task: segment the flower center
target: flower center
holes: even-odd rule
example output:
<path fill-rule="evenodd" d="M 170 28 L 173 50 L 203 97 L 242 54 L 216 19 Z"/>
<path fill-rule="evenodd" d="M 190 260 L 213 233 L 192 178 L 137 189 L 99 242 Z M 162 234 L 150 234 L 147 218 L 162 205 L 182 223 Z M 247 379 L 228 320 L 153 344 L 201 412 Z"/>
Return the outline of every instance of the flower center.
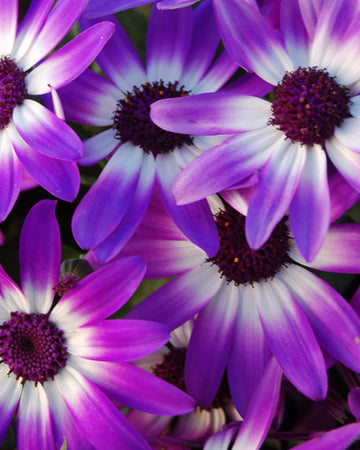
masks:
<path fill-rule="evenodd" d="M 113 117 L 114 123 L 113 127 L 116 131 L 115 137 L 123 143 L 130 142 L 140 147 L 147 153 L 153 153 L 155 157 L 158 154 L 171 152 L 177 147 L 185 145 L 190 145 L 194 142 L 190 136 L 163 130 L 153 123 L 150 117 L 150 108 L 151 104 L 160 99 L 173 98 L 186 96 L 190 93 L 184 90 L 184 86 L 179 87 L 179 82 L 163 84 L 165 83 L 161 79 L 159 82 L 145 83 L 138 87 L 135 85 L 132 92 L 127 92 L 124 99 L 118 101 L 116 110 Z"/>
<path fill-rule="evenodd" d="M 13 60 L 4 55 L 0 60 L 0 129 L 5 128 L 10 122 L 14 108 L 23 102 L 27 95 L 27 91 L 25 87 L 25 81 L 26 73 L 19 69 Z"/>
<path fill-rule="evenodd" d="M 30 314 L 18 312 L 12 312 L 10 320 L 0 325 L 0 363 L 4 363 L 8 365 L 9 369 L 8 375 L 12 372 L 16 375 L 17 379 L 22 378 L 22 385 L 28 380 L 34 381 L 36 386 L 38 382 L 42 383 L 54 377 L 66 363 L 66 347 L 64 344 L 63 331 L 59 330 L 54 324 L 49 321 L 47 314 Z"/>
<path fill-rule="evenodd" d="M 245 285 L 273 278 L 275 274 L 279 271 L 281 267 L 289 262 L 288 252 L 289 248 L 289 232 L 286 218 L 279 222 L 268 240 L 260 249 L 256 250 L 251 249 L 246 241 L 245 230 L 245 217 L 229 206 L 224 211 L 220 211 L 215 217 L 216 223 L 218 228 L 220 241 L 220 248 L 217 254 L 213 257 L 207 259 L 207 261 L 218 266 L 221 277 L 225 277 L 228 282 L 234 282 L 236 286 L 241 284 Z"/>
<path fill-rule="evenodd" d="M 299 142 L 303 145 L 311 145 L 320 144 L 325 150 L 325 141 L 333 136 L 335 127 L 339 126 L 345 119 L 351 116 L 349 106 L 351 102 L 348 88 L 337 83 L 335 77 L 331 77 L 327 71 L 316 67 L 304 68 L 300 67 L 295 71 L 286 73 L 281 82 L 275 87 L 272 108 L 273 115 L 268 123 L 277 127 L 293 142 Z"/>

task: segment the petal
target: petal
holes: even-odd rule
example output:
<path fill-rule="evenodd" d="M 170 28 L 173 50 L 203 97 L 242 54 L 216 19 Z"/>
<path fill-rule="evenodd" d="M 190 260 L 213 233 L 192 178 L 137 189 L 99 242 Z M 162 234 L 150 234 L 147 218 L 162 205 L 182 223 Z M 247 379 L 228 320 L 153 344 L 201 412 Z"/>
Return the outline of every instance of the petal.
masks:
<path fill-rule="evenodd" d="M 101 22 L 89 28 L 77 36 L 54 53 L 30 72 L 26 79 L 26 86 L 30 94 L 35 95 L 39 95 L 44 94 L 50 91 L 49 87 L 50 85 L 56 89 L 72 81 L 86 69 L 102 49 L 111 35 L 114 29 L 114 25 L 109 22 Z"/>
<path fill-rule="evenodd" d="M 35 389 L 34 382 L 27 381 L 24 385 L 22 390 L 17 420 L 17 442 L 18 448 L 27 449 L 33 448 L 55 450 L 55 447 L 51 421 L 51 414 L 48 400 L 43 386 L 39 383 Z"/>
<path fill-rule="evenodd" d="M 10 319 L 10 313 L 16 311 L 20 311 L 30 313 L 30 306 L 28 301 L 20 289 L 16 284 L 7 274 L 0 265 L 0 295 L 1 293 L 0 313 L 1 321 L 6 321 Z"/>
<path fill-rule="evenodd" d="M 86 8 L 83 15 L 87 18 L 94 18 L 121 11 L 126 9 L 133 8 L 147 4 L 152 2 L 150 0 L 91 0 Z"/>
<path fill-rule="evenodd" d="M 258 285 L 258 293 L 257 304 L 260 317 L 267 340 L 284 373 L 292 384 L 304 394 L 312 399 L 319 400 L 325 398 L 327 389 L 327 378 L 326 369 L 322 352 L 307 318 L 286 286 L 276 277 L 268 283 L 263 282 Z"/>
<path fill-rule="evenodd" d="M 336 137 L 343 145 L 351 150 L 356 152 L 360 152 L 360 135 L 359 131 L 360 123 L 360 118 L 352 117 L 345 119 L 341 126 L 336 127 L 334 133 Z"/>
<path fill-rule="evenodd" d="M 56 323 L 59 328 L 70 331 L 82 325 L 92 322 L 104 319 L 119 309 L 130 297 L 134 292 L 140 283 L 146 269 L 143 261 L 136 257 L 129 257 L 120 259 L 101 268 L 87 276 L 78 282 L 76 286 L 66 293 L 55 306 L 50 315 L 50 319 Z"/>
<path fill-rule="evenodd" d="M 265 243 L 270 236 L 274 228 L 286 213 L 290 203 L 297 188 L 306 157 L 306 150 L 298 145 L 295 145 L 284 139 L 279 142 L 279 148 L 273 154 L 259 176 L 259 182 L 255 187 L 249 205 L 248 213 L 246 221 L 246 234 L 247 240 L 251 248 L 258 249 Z"/>
<path fill-rule="evenodd" d="M 78 160 L 78 163 L 85 166 L 89 166 L 97 163 L 109 155 L 114 151 L 115 152 L 121 145 L 119 141 L 115 139 L 115 134 L 113 129 L 109 129 L 102 132 L 87 139 L 83 142 L 84 148 L 84 153 L 82 158 Z"/>
<path fill-rule="evenodd" d="M 190 205 L 177 205 L 172 194 L 172 188 L 176 178 L 180 171 L 175 158 L 173 154 L 161 155 L 161 154 L 156 157 L 156 171 L 159 190 L 161 198 L 165 208 L 175 223 L 188 238 L 206 252 L 210 257 L 215 255 L 219 249 L 219 241 L 217 228 L 210 208 L 206 200 L 196 202 Z"/>
<path fill-rule="evenodd" d="M 355 440 L 359 438 L 360 434 L 360 423 L 352 423 L 341 427 L 327 432 L 304 443 L 297 446 L 298 450 L 326 450 L 324 449 L 342 450 L 350 447 L 350 446 Z"/>
<path fill-rule="evenodd" d="M 355 387 L 350 390 L 348 397 L 348 405 L 351 412 L 353 414 L 357 421 L 359 421 L 360 417 L 360 387 Z M 360 433 L 360 428 L 359 430 L 359 435 Z"/>
<path fill-rule="evenodd" d="M 0 421 L 1 425 L 0 430 L 0 444 L 1 444 L 5 436 L 9 426 L 15 413 L 16 408 L 18 404 L 22 390 L 22 386 L 20 382 L 16 380 L 16 376 L 13 374 L 7 375 L 9 369 L 7 365 L 2 365 L 0 368 Z"/>
<path fill-rule="evenodd" d="M 335 289 L 319 278 L 310 272 L 298 266 L 290 265 L 284 270 L 277 275 L 289 288 L 306 314 L 317 337 L 319 344 L 332 356 L 353 370 L 360 372 L 360 319 L 352 308 Z"/>
<path fill-rule="evenodd" d="M 21 283 L 25 294 L 30 304 L 31 311 L 35 313 L 47 313 L 50 309 L 54 295 L 52 288 L 58 282 L 60 269 L 61 254 L 60 230 L 55 215 L 56 201 L 44 200 L 37 203 L 30 211 L 25 219 L 21 233 L 19 245 L 21 277 Z M 34 236 L 41 236 L 41 239 L 34 239 Z"/>
<path fill-rule="evenodd" d="M 122 361 L 131 361 L 144 356 L 156 350 L 166 343 L 169 339 L 169 333 L 166 327 L 158 323 L 140 320 L 114 319 L 76 329 L 67 335 L 67 351 L 71 354 L 94 360 L 111 361 L 117 362 Z"/>
<path fill-rule="evenodd" d="M 151 320 L 162 323 L 167 326 L 171 330 L 176 328 L 191 318 L 205 306 L 217 292 L 223 281 L 218 275 L 216 269 L 209 264 L 195 268 L 185 273 L 172 280 L 151 294 L 144 300 L 136 306 L 127 314 L 126 318 Z"/>
<path fill-rule="evenodd" d="M 126 212 L 135 191 L 141 168 L 143 157 L 143 151 L 139 148 L 130 144 L 124 144 L 115 153 L 111 158 L 94 184 L 93 184 L 76 209 L 72 221 L 72 229 L 75 239 L 82 248 L 92 248 L 98 244 L 107 237 L 117 226 Z"/>
<path fill-rule="evenodd" d="M 17 29 L 18 9 L 18 1 L 0 0 L 0 12 L 1 10 L 0 21 L 1 38 L 0 49 L 0 55 L 8 55 L 12 54 Z"/>
<path fill-rule="evenodd" d="M 170 81 L 175 81 L 179 79 L 183 70 L 188 53 L 190 43 L 192 24 L 192 8 L 190 7 L 172 11 L 161 11 L 153 6 L 150 18 L 147 37 L 146 50 L 146 57 L 147 73 L 149 81 L 156 81 L 163 79 Z"/>
<path fill-rule="evenodd" d="M 232 341 L 237 308 L 239 299 L 237 286 L 224 283 L 209 303 L 199 314 L 195 322 L 186 356 L 185 367 L 185 380 L 187 392 L 195 398 L 198 404 L 205 408 L 209 407 L 214 399 L 219 388 L 225 369 L 228 359 L 230 347 Z"/>
<path fill-rule="evenodd" d="M 231 443 L 235 434 L 237 430 L 235 427 L 231 427 L 223 429 L 219 432 L 214 434 L 207 439 L 204 446 L 204 450 L 227 450 L 231 447 Z"/>
<path fill-rule="evenodd" d="M 327 179 L 327 167 L 326 154 L 320 146 L 313 146 L 311 150 L 306 153 L 306 159 L 299 183 L 289 208 L 291 230 L 301 253 L 307 261 L 312 261 L 323 244 L 330 222 L 330 200 L 329 189 Z"/>
<path fill-rule="evenodd" d="M 346 211 L 358 201 L 360 197 L 360 193 L 348 184 L 340 174 L 339 172 L 335 172 L 328 180 L 329 184 L 330 195 L 331 205 L 331 223 L 333 222 L 346 212 Z"/>

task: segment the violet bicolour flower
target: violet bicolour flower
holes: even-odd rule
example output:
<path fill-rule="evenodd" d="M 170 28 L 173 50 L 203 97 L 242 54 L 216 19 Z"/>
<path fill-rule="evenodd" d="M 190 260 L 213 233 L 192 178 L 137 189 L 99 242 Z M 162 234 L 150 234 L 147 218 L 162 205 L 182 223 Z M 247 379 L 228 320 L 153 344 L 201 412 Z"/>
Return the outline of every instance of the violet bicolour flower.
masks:
<path fill-rule="evenodd" d="M 112 400 L 156 414 L 178 414 L 193 410 L 193 400 L 183 392 L 131 364 L 132 360 L 144 356 L 162 346 L 168 339 L 168 331 L 162 324 L 122 319 L 104 320 L 120 308 L 134 292 L 143 277 L 146 265 L 137 257 L 124 258 L 108 265 L 83 278 L 54 304 L 55 287 L 59 279 L 61 248 L 59 228 L 55 216 L 55 201 L 43 200 L 34 206 L 26 217 L 20 237 L 20 260 L 22 291 L 0 267 L 0 441 L 2 441 L 17 408 L 17 448 L 60 449 L 65 437 L 68 449 L 127 448 L 149 448 L 145 439 L 135 430 L 114 405 Z"/>
<path fill-rule="evenodd" d="M 91 165 L 109 156 L 108 162 L 97 180 L 81 201 L 74 213 L 72 227 L 75 239 L 82 248 L 91 248 L 98 259 L 104 262 L 114 256 L 135 230 L 146 210 L 152 193 L 155 180 L 166 208 L 176 223 L 186 235 L 209 254 L 216 253 L 218 246 L 217 232 L 206 200 L 180 207 L 176 205 L 171 192 L 172 184 L 183 167 L 204 149 L 214 145 L 214 140 L 222 141 L 223 137 L 196 137 L 166 132 L 154 125 L 149 116 L 150 104 L 160 98 L 179 97 L 200 92 L 211 92 L 220 88 L 234 72 L 235 66 L 233 60 L 224 52 L 213 62 L 219 38 L 210 0 L 205 1 L 193 12 L 191 7 L 168 11 L 159 11 L 155 6 L 152 10 L 147 37 L 146 70 L 130 41 L 116 19 L 107 17 L 115 23 L 116 31 L 96 60 L 108 79 L 88 70 L 76 80 L 58 91 L 68 120 L 93 125 L 111 127 L 84 141 L 84 155 L 79 164 Z M 192 227 L 195 219 L 200 227 Z"/>
<path fill-rule="evenodd" d="M 154 278 L 178 275 L 140 303 L 129 313 L 128 317 L 156 320 L 174 329 L 198 313 L 186 357 L 185 374 L 187 391 L 202 405 L 210 405 L 216 393 L 226 366 L 233 400 L 240 414 L 244 415 L 249 399 L 270 355 L 274 354 L 287 378 L 303 393 L 314 400 L 324 398 L 327 390 L 327 374 L 322 349 L 326 350 L 332 357 L 354 370 L 360 370 L 360 319 L 341 295 L 327 283 L 303 266 L 326 271 L 344 273 L 359 273 L 360 224 L 335 224 L 330 227 L 323 246 L 315 259 L 310 264 L 302 258 L 291 235 L 286 217 L 276 226 L 267 242 L 258 250 L 250 249 L 245 238 L 245 217 L 216 199 L 214 211 L 221 242 L 218 254 L 210 258 L 198 247 L 188 240 L 175 226 L 160 205 L 154 202 L 137 231 L 121 252 L 125 255 L 138 254 L 148 263 L 147 277 Z"/>
<path fill-rule="evenodd" d="M 291 230 L 303 256 L 310 262 L 323 244 L 330 222 L 330 200 L 327 171 L 330 161 L 352 187 L 360 192 L 360 140 L 358 131 L 360 123 L 360 71 L 354 61 L 360 49 L 360 34 L 358 24 L 360 12 L 357 0 L 343 0 L 335 2 L 329 0 L 285 0 L 281 2 L 280 21 L 280 33 L 274 29 L 258 10 L 246 2 L 213 0 L 222 38 L 227 49 L 239 65 L 255 73 L 273 86 L 272 102 L 249 95 L 237 95 L 233 93 L 203 94 L 183 99 L 163 99 L 152 106 L 151 116 L 154 122 L 166 130 L 192 134 L 236 134 L 221 144 L 203 153 L 180 174 L 174 185 L 173 192 L 178 204 L 187 204 L 230 187 L 251 174 L 259 172 L 259 181 L 251 198 L 246 223 L 247 240 L 253 249 L 259 249 L 266 241 L 283 216 L 289 212 Z"/>
<path fill-rule="evenodd" d="M 44 188 L 53 195 L 64 200 L 72 201 L 77 194 L 79 187 L 79 174 L 75 161 L 82 156 L 83 149 L 81 141 L 74 131 L 59 117 L 35 100 L 34 96 L 51 92 L 59 110 L 56 89 L 75 79 L 93 61 L 112 33 L 114 26 L 110 23 L 100 23 L 76 37 L 47 57 L 60 42 L 78 18 L 86 4 L 86 0 L 73 1 L 69 0 L 58 1 L 44 0 L 32 1 L 22 22 L 18 25 L 18 1 L 0 0 L 1 27 L 0 54 L 0 157 L 1 161 L 0 168 L 1 187 L 0 192 L 0 221 L 4 220 L 12 209 L 20 190 L 23 168 Z"/>

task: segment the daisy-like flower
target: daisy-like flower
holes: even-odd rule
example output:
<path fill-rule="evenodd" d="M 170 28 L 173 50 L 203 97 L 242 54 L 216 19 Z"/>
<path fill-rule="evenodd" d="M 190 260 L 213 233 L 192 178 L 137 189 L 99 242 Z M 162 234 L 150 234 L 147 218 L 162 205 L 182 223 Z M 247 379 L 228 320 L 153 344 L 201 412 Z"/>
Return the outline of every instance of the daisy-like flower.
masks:
<path fill-rule="evenodd" d="M 285 375 L 302 393 L 313 399 L 323 399 L 327 390 L 327 375 L 322 349 L 351 369 L 360 371 L 360 320 L 352 308 L 336 290 L 302 265 L 325 271 L 344 273 L 359 273 L 360 226 L 356 224 L 336 224 L 331 226 L 321 250 L 311 263 L 307 263 L 301 256 L 290 233 L 287 220 L 283 219 L 276 227 L 267 242 L 259 250 L 253 250 L 248 246 L 245 236 L 245 217 L 232 208 L 217 201 L 215 216 L 221 242 L 219 252 L 211 259 L 198 247 L 185 238 L 155 201 L 135 234 L 120 253 L 125 255 L 138 254 L 148 263 L 147 277 L 154 278 L 178 275 L 141 302 L 128 314 L 129 318 L 149 319 L 164 323 L 172 330 L 198 313 L 187 352 L 185 368 L 186 389 L 203 407 L 210 405 L 216 393 L 226 366 L 233 400 L 240 414 L 244 416 L 249 399 L 270 356 L 274 354 Z"/>
<path fill-rule="evenodd" d="M 59 43 L 75 22 L 84 8 L 87 1 L 81 0 L 74 2 L 69 0 L 53 2 L 48 0 L 33 1 L 20 25 L 18 25 L 18 2 L 2 0 L 0 4 L 1 20 L 0 59 L 0 176 L 1 180 L 0 201 L 0 221 L 4 220 L 12 209 L 20 190 L 23 168 L 43 187 L 53 195 L 64 200 L 73 201 L 79 189 L 79 174 L 75 161 L 82 156 L 82 143 L 74 131 L 59 117 L 35 100 L 34 96 L 52 92 L 59 114 L 61 114 L 55 90 L 76 78 L 93 61 L 112 33 L 113 27 L 112 23 L 101 23 L 84 32 L 44 59 Z"/>
<path fill-rule="evenodd" d="M 358 54 L 360 43 L 358 22 L 360 15 L 358 2 L 350 0 L 332 1 L 311 1 L 285 0 L 281 2 L 280 33 L 269 24 L 256 8 L 246 2 L 213 0 L 224 44 L 238 64 L 253 72 L 274 86 L 272 102 L 248 95 L 220 94 L 204 94 L 183 99 L 162 100 L 153 105 L 151 116 L 155 123 L 167 130 L 180 133 L 201 134 L 235 133 L 220 145 L 205 152 L 189 165 L 176 181 L 173 191 L 179 205 L 195 201 L 237 184 L 240 180 L 255 172 L 259 172 L 259 181 L 251 198 L 246 223 L 247 240 L 253 249 L 258 249 L 265 243 L 280 220 L 289 212 L 291 230 L 303 256 L 309 261 L 313 259 L 323 244 L 329 225 L 330 205 L 327 170 L 332 163 L 352 187 L 360 191 L 360 177 L 359 98 L 360 74 L 354 55 Z"/>
<path fill-rule="evenodd" d="M 171 444 L 195 445 L 202 443 L 211 435 L 217 432 L 229 421 L 238 421 L 242 420 L 232 401 L 226 377 L 224 377 L 216 396 L 210 407 L 204 408 L 200 405 L 196 405 L 195 410 L 188 414 L 175 417 L 151 415 L 137 410 L 131 410 L 126 416 L 131 422 L 147 439 L 162 445 Z M 157 375 L 164 380 L 186 391 L 184 373 L 185 355 L 192 331 L 194 321 L 190 320 L 178 328 L 172 331 L 169 346 L 165 346 L 152 354 L 133 362 L 139 367 Z"/>
<path fill-rule="evenodd" d="M 156 414 L 180 414 L 193 410 L 193 400 L 183 392 L 128 362 L 152 352 L 168 341 L 168 331 L 163 325 L 144 321 L 104 320 L 120 308 L 135 290 L 140 282 L 145 270 L 145 263 L 136 257 L 119 260 L 83 278 L 54 305 L 54 287 L 59 279 L 61 243 L 59 230 L 55 215 L 55 201 L 43 200 L 33 207 L 25 220 L 20 239 L 20 259 L 22 291 L 0 267 L 0 442 L 2 441 L 17 408 L 17 448 L 59 449 L 66 438 L 67 449 L 118 448 L 149 448 L 147 442 L 124 417 L 111 400 Z"/>
<path fill-rule="evenodd" d="M 78 163 L 86 165 L 94 164 L 106 157 L 110 157 L 98 179 L 84 197 L 75 211 L 72 224 L 74 237 L 81 247 L 93 249 L 98 259 L 103 261 L 111 258 L 131 235 L 146 211 L 156 179 L 163 203 L 175 222 L 186 235 L 209 254 L 216 253 L 218 246 L 217 232 L 206 200 L 180 207 L 176 206 L 171 191 L 172 184 L 182 168 L 197 155 L 223 137 L 196 137 L 163 131 L 152 122 L 149 116 L 150 105 L 159 98 L 180 97 L 195 93 L 215 91 L 221 87 L 233 73 L 236 63 L 224 52 L 213 62 L 219 38 L 210 0 L 204 2 L 193 12 L 191 7 L 168 11 L 159 11 L 155 6 L 152 10 L 147 37 L 146 70 L 132 44 L 116 19 L 105 17 L 115 23 L 116 31 L 97 59 L 99 65 L 107 77 L 88 71 L 59 92 L 66 116 L 70 120 L 91 125 L 112 127 L 84 141 L 84 156 Z M 199 227 L 193 228 L 194 219 L 199 223 Z"/>

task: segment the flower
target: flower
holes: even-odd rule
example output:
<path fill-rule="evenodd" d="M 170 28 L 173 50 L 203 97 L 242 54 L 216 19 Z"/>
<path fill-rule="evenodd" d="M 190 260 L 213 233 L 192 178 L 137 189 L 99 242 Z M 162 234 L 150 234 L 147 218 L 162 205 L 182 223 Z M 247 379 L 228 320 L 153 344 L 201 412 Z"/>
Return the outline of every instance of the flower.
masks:
<path fill-rule="evenodd" d="M 195 201 L 230 187 L 251 174 L 259 172 L 259 181 L 251 198 L 246 223 L 246 235 L 251 248 L 258 249 L 265 243 L 276 226 L 288 210 L 292 233 L 305 259 L 311 262 L 323 244 L 330 222 L 330 201 L 327 171 L 332 163 L 349 184 L 360 191 L 359 91 L 360 73 L 353 57 L 357 54 L 360 41 L 358 27 L 359 12 L 352 1 L 295 2 L 282 2 L 280 34 L 264 18 L 256 8 L 246 2 L 214 0 L 221 35 L 228 51 L 240 65 L 274 86 L 272 102 L 249 95 L 237 95 L 233 93 L 203 94 L 183 99 L 162 100 L 151 106 L 151 118 L 160 127 L 175 132 L 195 134 L 234 133 L 232 137 L 197 157 L 179 176 L 172 190 L 179 205 Z"/>
<path fill-rule="evenodd" d="M 23 168 L 43 187 L 53 195 L 64 200 L 73 201 L 79 188 L 79 175 L 75 160 L 82 156 L 82 143 L 74 131 L 60 118 L 36 101 L 32 97 L 51 92 L 56 102 L 56 89 L 73 80 L 91 63 L 111 35 L 114 26 L 110 23 L 101 23 L 81 34 L 44 59 L 59 43 L 75 22 L 85 6 L 86 0 L 56 2 L 51 9 L 52 2 L 44 1 L 33 1 L 19 27 L 17 23 L 18 13 L 18 1 L 1 2 L 0 85 L 0 151 L 1 155 L 0 174 L 1 182 L 0 201 L 0 221 L 4 220 L 12 209 L 20 190 Z"/>
<path fill-rule="evenodd" d="M 193 13 L 191 7 L 168 11 L 152 9 L 147 37 L 146 70 L 130 41 L 116 19 L 107 17 L 115 23 L 116 32 L 96 60 L 108 79 L 90 71 L 85 72 L 77 80 L 58 91 L 68 120 L 92 125 L 112 127 L 84 141 L 84 156 L 78 163 L 90 166 L 108 156 L 108 162 L 97 180 L 78 205 L 73 216 L 72 228 L 75 239 L 82 248 L 91 249 L 100 261 L 106 261 L 115 255 L 137 227 L 147 208 L 155 181 L 160 192 L 162 201 L 175 222 L 186 235 L 209 254 L 216 253 L 218 246 L 217 232 L 206 199 L 192 205 L 177 207 L 171 193 L 171 185 L 182 168 L 204 149 L 223 139 L 223 137 L 195 137 L 165 132 L 153 124 L 149 116 L 150 104 L 159 98 L 185 96 L 198 92 L 206 92 L 218 90 L 234 72 L 235 64 L 224 52 L 212 63 L 219 40 L 216 24 L 213 15 L 211 2 L 205 1 Z M 192 227 L 195 217 L 200 227 Z"/>
<path fill-rule="evenodd" d="M 159 204 L 153 203 L 136 233 L 119 254 L 126 255 L 136 254 L 142 257 L 148 264 L 146 278 L 175 277 L 136 306 L 126 317 L 155 320 L 174 329 L 198 313 L 186 356 L 185 373 L 187 391 L 203 406 L 211 405 L 226 366 L 233 402 L 243 417 L 251 395 L 268 359 L 274 354 L 285 375 L 298 390 L 312 399 L 323 399 L 327 390 L 327 375 L 322 349 L 353 370 L 360 370 L 360 320 L 351 307 L 335 289 L 303 266 L 326 271 L 345 273 L 359 273 L 360 228 L 358 224 L 335 224 L 330 227 L 323 246 L 315 259 L 310 264 L 302 258 L 289 231 L 287 220 L 283 219 L 274 230 L 268 241 L 259 250 L 251 250 L 245 239 L 245 217 L 218 199 L 213 199 L 215 216 L 221 244 L 218 254 L 210 258 L 198 247 L 189 241 L 174 225 Z"/>
<path fill-rule="evenodd" d="M 194 401 L 184 393 L 127 362 L 150 353 L 168 341 L 168 331 L 164 326 L 146 321 L 104 320 L 120 308 L 135 290 L 143 277 L 145 265 L 138 257 L 125 258 L 100 269 L 83 278 L 54 305 L 54 288 L 59 278 L 60 264 L 60 235 L 54 212 L 55 201 L 43 200 L 35 205 L 26 217 L 20 237 L 20 259 L 22 291 L 4 271 L 0 268 L 0 441 L 3 439 L 17 407 L 17 449 L 32 448 L 47 449 L 60 448 L 66 437 L 67 448 L 103 448 L 105 435 L 107 448 L 148 448 L 146 441 L 126 420 L 111 400 L 156 414 L 175 414 L 191 411 Z"/>

